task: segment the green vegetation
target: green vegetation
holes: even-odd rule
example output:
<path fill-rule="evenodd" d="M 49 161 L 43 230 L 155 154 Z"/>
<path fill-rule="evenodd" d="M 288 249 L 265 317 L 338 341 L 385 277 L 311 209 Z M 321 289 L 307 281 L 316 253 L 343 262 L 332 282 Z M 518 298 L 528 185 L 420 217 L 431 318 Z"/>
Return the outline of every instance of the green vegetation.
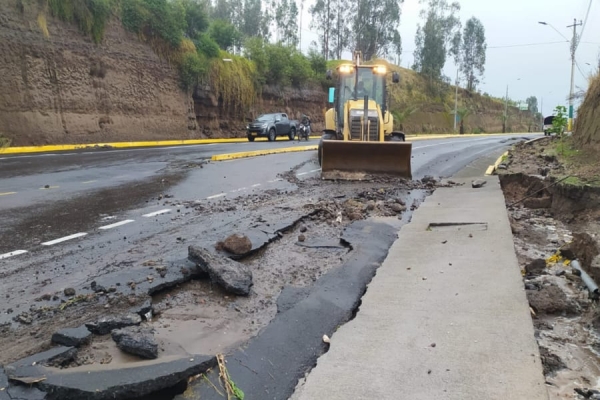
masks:
<path fill-rule="evenodd" d="M 561 138 L 565 130 L 568 122 L 566 114 L 566 107 L 560 105 L 555 108 L 554 113 L 554 117 L 552 126 L 551 131 Z"/>
<path fill-rule="evenodd" d="M 57 17 L 65 21 L 75 23 L 83 33 L 90 35 L 97 44 L 102 41 L 106 24 L 111 16 L 111 11 L 117 3 L 113 0 L 45 0 L 45 5 L 53 16 Z"/>

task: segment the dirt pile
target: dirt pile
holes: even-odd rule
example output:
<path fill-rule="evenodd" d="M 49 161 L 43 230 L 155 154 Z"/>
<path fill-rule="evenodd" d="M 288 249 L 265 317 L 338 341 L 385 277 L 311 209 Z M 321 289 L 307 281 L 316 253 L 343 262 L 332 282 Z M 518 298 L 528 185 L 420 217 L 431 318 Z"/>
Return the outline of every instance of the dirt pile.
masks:
<path fill-rule="evenodd" d="M 515 146 L 505 163 L 506 169 L 500 170 L 500 177 L 506 200 L 517 255 L 524 277 L 524 285 L 530 305 L 533 322 L 546 377 L 550 399 L 581 399 L 588 398 L 599 389 L 597 377 L 600 372 L 600 329 L 600 312 L 594 295 L 590 294 L 578 270 L 570 266 L 571 260 L 578 259 L 587 273 L 600 283 L 600 277 L 593 265 L 598 262 L 598 227 L 597 218 L 599 208 L 597 189 L 589 186 L 578 186 L 560 181 L 560 176 L 569 168 L 550 152 L 554 139 L 547 138 L 537 142 Z"/>
<path fill-rule="evenodd" d="M 591 78 L 590 84 L 584 100 L 578 110 L 573 136 L 575 144 L 582 149 L 588 146 L 592 146 L 600 150 L 600 120 L 598 116 L 600 112 L 600 73 L 596 73 L 595 77 Z"/>

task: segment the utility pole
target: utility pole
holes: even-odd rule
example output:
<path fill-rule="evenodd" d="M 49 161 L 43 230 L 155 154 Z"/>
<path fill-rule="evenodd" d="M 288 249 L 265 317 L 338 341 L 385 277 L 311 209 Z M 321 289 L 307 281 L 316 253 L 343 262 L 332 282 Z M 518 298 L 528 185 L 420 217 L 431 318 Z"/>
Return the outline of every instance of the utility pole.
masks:
<path fill-rule="evenodd" d="M 543 96 L 541 99 L 540 113 L 541 115 L 541 128 L 543 132 L 544 121 L 543 106 Z"/>
<path fill-rule="evenodd" d="M 454 119 L 453 132 L 456 132 L 457 126 L 457 114 L 458 94 L 458 83 L 459 71 L 460 67 L 457 67 L 457 73 L 455 85 L 455 100 L 454 115 Z"/>
<path fill-rule="evenodd" d="M 299 51 L 302 52 L 302 24 L 303 10 L 304 0 L 301 0 L 300 3 L 300 10 L 299 29 Z"/>
<path fill-rule="evenodd" d="M 573 37 L 571 43 L 571 60 L 572 58 L 571 73 L 570 89 L 569 100 L 569 112 L 568 131 L 572 131 L 573 124 L 574 110 L 573 102 L 574 90 L 574 73 L 576 61 L 575 56 L 578 45 L 578 39 L 576 30 L 577 26 L 581 26 L 582 22 L 577 23 L 577 19 L 574 19 L 574 24 L 566 27 L 573 28 Z"/>
<path fill-rule="evenodd" d="M 503 133 L 507 133 L 506 132 L 508 117 L 508 83 L 506 88 L 505 107 L 504 119 L 503 128 Z"/>

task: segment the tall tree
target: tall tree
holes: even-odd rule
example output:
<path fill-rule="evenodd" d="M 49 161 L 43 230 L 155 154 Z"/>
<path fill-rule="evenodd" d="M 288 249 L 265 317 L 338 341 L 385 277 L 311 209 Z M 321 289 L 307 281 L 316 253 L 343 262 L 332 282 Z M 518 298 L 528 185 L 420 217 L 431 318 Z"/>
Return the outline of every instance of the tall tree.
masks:
<path fill-rule="evenodd" d="M 198 36 L 198 34 L 205 31 L 209 25 L 208 15 L 207 10 L 211 8 L 206 2 L 199 0 L 183 0 L 182 3 L 185 10 L 187 27 L 185 32 L 187 37 L 194 39 Z"/>
<path fill-rule="evenodd" d="M 401 41 L 398 29 L 400 21 L 401 11 L 401 5 L 404 0 L 359 0 L 352 8 L 352 13 L 355 17 L 352 23 L 353 29 L 353 44 L 355 49 L 361 51 L 367 61 L 375 56 L 399 56 L 401 53 Z"/>
<path fill-rule="evenodd" d="M 298 9 L 295 0 L 273 0 L 271 9 L 274 10 L 274 22 L 276 29 L 277 37 L 277 41 L 289 46 L 296 47 L 298 42 Z"/>
<path fill-rule="evenodd" d="M 316 0 L 314 4 L 309 9 L 312 19 L 310 26 L 312 29 L 316 29 L 319 33 L 319 39 L 322 55 L 327 59 L 329 59 L 330 51 L 330 37 L 334 23 L 335 14 L 332 9 L 335 0 Z"/>
<path fill-rule="evenodd" d="M 263 16 L 261 4 L 261 0 L 245 0 L 243 8 L 243 14 L 242 25 L 240 30 L 245 36 L 250 37 L 255 37 L 262 36 L 261 27 L 263 20 Z"/>
<path fill-rule="evenodd" d="M 528 106 L 529 111 L 533 114 L 537 114 L 538 112 L 538 102 L 537 97 L 533 96 L 531 96 L 526 99 L 526 102 Z"/>
<path fill-rule="evenodd" d="M 485 35 L 485 28 L 479 19 L 472 17 L 466 22 L 462 38 L 459 59 L 460 69 L 466 80 L 468 90 L 473 91 L 479 82 L 479 77 L 483 76 L 485 69 L 486 55 L 487 45 Z"/>
<path fill-rule="evenodd" d="M 445 64 L 447 55 L 457 57 L 460 43 L 460 21 L 457 15 L 460 9 L 460 4 L 456 2 L 449 4 L 447 0 L 420 0 L 420 4 L 427 4 L 427 8 L 422 10 L 420 15 L 424 22 L 423 25 L 418 24 L 415 40 L 416 48 L 414 52 L 415 61 L 413 67 L 418 72 L 427 77 L 430 83 L 436 82 L 442 80 L 442 71 Z"/>

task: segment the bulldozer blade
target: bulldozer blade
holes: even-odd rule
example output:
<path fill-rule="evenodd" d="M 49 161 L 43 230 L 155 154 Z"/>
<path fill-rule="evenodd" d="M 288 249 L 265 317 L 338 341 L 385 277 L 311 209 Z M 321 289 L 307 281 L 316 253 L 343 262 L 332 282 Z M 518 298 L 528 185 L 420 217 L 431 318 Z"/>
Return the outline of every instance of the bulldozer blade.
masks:
<path fill-rule="evenodd" d="M 388 175 L 412 179 L 411 162 L 412 143 L 390 141 L 386 142 L 345 141 L 333 140 L 323 140 L 322 145 L 322 159 L 321 163 L 322 173 L 322 179 L 363 180 L 376 175 Z"/>

